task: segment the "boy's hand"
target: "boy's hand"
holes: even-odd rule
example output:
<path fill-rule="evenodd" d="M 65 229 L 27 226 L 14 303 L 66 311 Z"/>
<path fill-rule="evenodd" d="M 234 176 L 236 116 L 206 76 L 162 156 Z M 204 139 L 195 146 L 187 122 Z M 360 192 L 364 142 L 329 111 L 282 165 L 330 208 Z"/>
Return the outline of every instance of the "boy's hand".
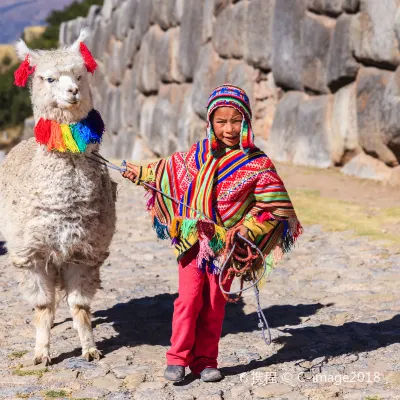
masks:
<path fill-rule="evenodd" d="M 127 168 L 127 172 L 126 170 L 122 175 L 123 177 L 128 179 L 132 181 L 133 182 L 136 180 L 139 173 L 139 167 L 128 162 L 126 164 Z"/>
<path fill-rule="evenodd" d="M 242 240 L 239 239 L 239 244 L 237 241 L 236 243 L 235 254 L 240 257 L 248 256 L 247 243 Z M 248 233 L 248 229 L 245 225 L 241 225 L 238 233 L 242 236 L 248 240 L 250 240 Z"/>

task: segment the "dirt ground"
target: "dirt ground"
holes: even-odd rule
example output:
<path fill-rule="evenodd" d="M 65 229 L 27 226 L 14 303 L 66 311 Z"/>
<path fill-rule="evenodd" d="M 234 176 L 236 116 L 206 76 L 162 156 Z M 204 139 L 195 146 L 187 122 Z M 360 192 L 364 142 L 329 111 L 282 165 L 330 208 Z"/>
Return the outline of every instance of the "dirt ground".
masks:
<path fill-rule="evenodd" d="M 342 176 L 335 171 L 323 171 L 278 164 L 277 168 L 283 178 L 306 230 L 295 247 L 267 278 L 260 290 L 260 300 L 271 329 L 272 343 L 268 347 L 263 341 L 257 325 L 256 303 L 252 291 L 245 292 L 241 302 L 228 305 L 220 345 L 219 366 L 226 378 L 219 383 L 207 384 L 188 374 L 184 382 L 176 384 L 164 380 L 165 353 L 169 346 L 173 303 L 177 296 L 177 266 L 169 243 L 157 240 L 145 208 L 144 190 L 113 173 L 114 180 L 119 183 L 117 209 L 117 230 L 110 249 L 110 256 L 102 268 L 102 289 L 96 295 L 92 305 L 95 340 L 104 356 L 99 362 L 88 363 L 80 358 L 79 342 L 66 305 L 62 303 L 57 311 L 55 325 L 52 330 L 51 353 L 53 364 L 48 368 L 32 365 L 34 338 L 31 309 L 22 298 L 0 241 L 0 398 L 40 400 L 58 399 L 151 400 L 248 400 L 252 399 L 291 400 L 400 400 L 400 305 L 398 291 L 400 272 L 400 250 L 396 246 L 397 235 L 375 226 L 381 221 L 398 224 L 398 191 L 380 184 Z"/>

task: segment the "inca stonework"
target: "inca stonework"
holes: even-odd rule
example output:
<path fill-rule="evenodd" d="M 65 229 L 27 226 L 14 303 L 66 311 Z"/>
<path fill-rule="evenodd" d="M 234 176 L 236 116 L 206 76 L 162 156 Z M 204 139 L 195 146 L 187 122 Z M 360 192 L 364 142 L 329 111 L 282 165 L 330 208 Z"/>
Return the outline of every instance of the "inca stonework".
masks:
<path fill-rule="evenodd" d="M 177 150 L 187 150 L 191 143 L 205 135 L 205 104 L 209 93 L 216 85 L 228 82 L 241 86 L 248 92 L 253 101 L 254 125 L 258 143 L 274 160 L 318 167 L 341 166 L 344 173 L 396 183 L 400 182 L 400 101 L 399 39 L 400 35 L 400 0 L 394 0 L 242 0 L 105 0 L 103 7 L 92 6 L 87 17 L 69 21 L 61 26 L 60 41 L 66 45 L 75 40 L 82 25 L 89 26 L 94 34 L 88 44 L 100 66 L 94 77 L 94 104 L 104 117 L 108 130 L 105 147 L 108 156 L 138 159 L 168 155 Z"/>

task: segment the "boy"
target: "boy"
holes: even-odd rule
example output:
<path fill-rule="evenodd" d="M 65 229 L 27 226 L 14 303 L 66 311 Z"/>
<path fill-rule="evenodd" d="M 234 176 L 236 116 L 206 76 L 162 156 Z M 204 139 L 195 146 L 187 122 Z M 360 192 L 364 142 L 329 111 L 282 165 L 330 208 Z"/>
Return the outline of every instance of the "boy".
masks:
<path fill-rule="evenodd" d="M 223 262 L 226 243 L 226 231 L 233 229 L 254 242 L 271 261 L 279 260 L 283 253 L 289 250 L 302 230 L 284 186 L 269 158 L 255 146 L 251 122 L 251 109 L 248 97 L 243 89 L 228 84 L 216 87 L 210 96 L 207 107 L 207 138 L 193 145 L 187 153 L 178 152 L 145 168 L 127 163 L 128 171 L 124 173 L 125 177 L 140 184 L 146 182 L 176 201 L 150 189 L 152 196 L 148 204 L 153 220 L 153 225 L 160 239 L 172 238 L 179 265 L 179 295 L 175 302 L 172 326 L 171 348 L 167 352 L 166 378 L 173 381 L 182 381 L 185 375 L 185 367 L 189 366 L 194 375 L 199 375 L 204 382 L 220 381 L 223 377 L 217 366 L 218 346 L 222 328 L 226 300 L 218 284 L 218 267 Z M 224 289 L 228 292 L 232 279 L 226 279 Z M 236 253 L 239 258 L 242 254 L 243 248 L 238 245 Z"/>

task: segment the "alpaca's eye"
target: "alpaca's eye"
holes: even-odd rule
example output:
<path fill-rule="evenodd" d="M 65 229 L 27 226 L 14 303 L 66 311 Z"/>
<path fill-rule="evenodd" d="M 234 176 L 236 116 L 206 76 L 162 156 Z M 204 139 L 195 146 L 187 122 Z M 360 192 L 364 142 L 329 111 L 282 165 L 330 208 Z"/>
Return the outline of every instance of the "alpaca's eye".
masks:
<path fill-rule="evenodd" d="M 80 81 L 82 76 L 80 76 L 76 79 L 79 81 Z"/>
<path fill-rule="evenodd" d="M 50 83 L 54 82 L 56 80 L 52 78 L 47 78 L 47 81 Z"/>

